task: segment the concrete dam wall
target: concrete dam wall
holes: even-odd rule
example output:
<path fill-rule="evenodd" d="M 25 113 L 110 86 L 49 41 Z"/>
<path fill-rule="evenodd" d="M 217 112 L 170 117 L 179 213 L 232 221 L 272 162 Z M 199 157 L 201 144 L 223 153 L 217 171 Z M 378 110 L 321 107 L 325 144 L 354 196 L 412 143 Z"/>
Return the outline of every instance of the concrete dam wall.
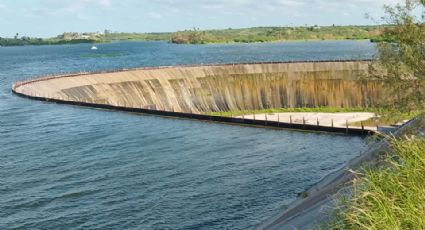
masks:
<path fill-rule="evenodd" d="M 269 63 L 251 64 L 240 64 L 146 68 L 113 72 L 78 74 L 37 79 L 25 82 L 19 82 L 12 87 L 15 92 L 24 95 L 59 100 L 91 103 L 134 108 L 140 108 L 191 113 L 279 108 L 330 106 L 341 107 L 363 107 L 376 105 L 380 99 L 387 96 L 382 83 L 376 80 L 358 81 L 361 77 L 366 76 L 369 62 L 365 61 L 347 61 L 335 62 Z"/>

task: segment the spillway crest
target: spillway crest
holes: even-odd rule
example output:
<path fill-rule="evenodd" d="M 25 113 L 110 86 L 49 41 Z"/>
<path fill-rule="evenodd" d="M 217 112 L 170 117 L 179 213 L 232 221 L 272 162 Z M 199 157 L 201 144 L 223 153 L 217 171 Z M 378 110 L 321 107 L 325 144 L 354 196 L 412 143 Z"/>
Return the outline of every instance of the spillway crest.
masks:
<path fill-rule="evenodd" d="M 13 88 L 15 92 L 29 96 L 48 98 L 67 101 L 76 101 L 127 107 L 183 112 L 201 113 L 208 112 L 262 109 L 273 108 L 316 107 L 320 106 L 351 107 L 373 106 L 379 103 L 379 98 L 386 98 L 383 83 L 376 80 L 358 81 L 367 74 L 369 62 L 365 61 L 344 61 L 338 62 L 330 61 L 328 62 L 272 63 L 252 64 L 240 64 L 147 68 L 110 72 L 68 75 L 51 78 L 42 78 L 16 84 Z"/>

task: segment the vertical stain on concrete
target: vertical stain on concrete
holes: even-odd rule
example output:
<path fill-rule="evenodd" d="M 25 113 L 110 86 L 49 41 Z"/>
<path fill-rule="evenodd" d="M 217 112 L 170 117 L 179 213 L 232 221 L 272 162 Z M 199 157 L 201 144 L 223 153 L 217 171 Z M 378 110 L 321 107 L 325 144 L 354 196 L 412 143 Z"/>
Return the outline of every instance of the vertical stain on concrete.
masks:
<path fill-rule="evenodd" d="M 348 62 L 314 62 L 292 63 L 253 64 L 210 66 L 145 69 L 57 78 L 40 80 L 20 85 L 16 90 L 25 93 L 65 100 L 85 101 L 130 107 L 145 108 L 152 108 L 169 111 L 198 113 L 216 111 L 245 110 L 275 108 L 332 106 L 339 107 L 368 107 L 376 105 L 384 98 L 388 97 L 386 87 L 383 83 L 377 80 L 359 81 L 363 77 L 367 77 L 368 62 Z"/>

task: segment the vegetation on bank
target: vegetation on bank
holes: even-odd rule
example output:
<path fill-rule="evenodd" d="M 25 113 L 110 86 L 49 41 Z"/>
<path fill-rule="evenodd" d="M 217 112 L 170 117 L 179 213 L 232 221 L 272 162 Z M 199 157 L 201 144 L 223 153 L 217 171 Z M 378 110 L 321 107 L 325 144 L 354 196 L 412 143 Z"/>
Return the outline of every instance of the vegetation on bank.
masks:
<path fill-rule="evenodd" d="M 330 225 L 326 229 L 419 229 L 425 229 L 425 138 L 407 138 L 403 140 L 393 140 L 392 145 L 392 151 L 388 151 L 383 155 L 379 167 L 371 169 L 366 169 L 361 172 L 355 181 L 353 194 L 353 198 L 345 200 Z"/>
<path fill-rule="evenodd" d="M 419 110 L 407 111 L 400 111 L 381 109 L 375 109 L 375 111 L 369 111 L 374 113 L 377 114 L 377 118 L 372 118 L 368 120 L 361 122 L 357 122 L 350 124 L 356 126 L 361 126 L 362 124 L 365 126 L 377 126 L 375 125 L 386 126 L 395 125 L 399 123 L 403 123 L 403 121 L 412 119 L 422 113 L 423 112 Z"/>
<path fill-rule="evenodd" d="M 0 38 L 0 46 L 14 46 L 37 45 L 50 45 L 71 44 L 94 43 L 106 43 L 121 40 L 121 41 L 126 40 L 151 41 L 159 41 L 163 40 L 168 41 L 171 39 L 171 33 L 113 33 L 106 31 L 103 33 L 64 33 L 56 37 L 50 38 L 34 38 L 25 36 L 19 37 L 19 34 L 16 34 L 14 38 Z"/>
<path fill-rule="evenodd" d="M 363 169 L 356 173 L 357 177 L 353 182 L 353 193 L 348 197 L 342 196 L 343 203 L 336 212 L 336 218 L 324 229 L 392 229 L 396 230 L 411 229 L 425 229 L 425 118 L 421 115 L 417 121 L 417 127 L 413 127 L 404 134 L 404 138 L 391 141 L 392 146 L 380 159 L 378 167 Z M 377 71 L 377 76 L 393 86 L 395 99 L 382 106 L 393 110 L 425 112 L 425 0 L 406 0 L 393 7 L 385 6 L 386 15 L 385 20 L 394 27 L 386 33 L 394 39 L 393 43 L 380 42 L 378 49 L 379 53 L 378 68 L 384 71 Z"/>
<path fill-rule="evenodd" d="M 71 44 L 91 43 L 95 43 L 99 41 L 98 40 L 92 39 L 80 39 L 66 40 L 55 38 L 44 39 L 40 38 L 31 38 L 27 37 L 17 38 L 1 38 L 0 36 L 0 46 L 15 46 L 36 45 L 50 45 Z"/>
<path fill-rule="evenodd" d="M 392 108 L 396 110 L 420 110 L 425 111 L 425 0 L 406 0 L 402 3 L 398 4 L 394 7 L 385 6 L 386 15 L 385 20 L 392 25 L 392 29 L 385 32 L 384 36 L 390 36 L 394 39 L 393 43 L 382 42 L 378 44 L 378 49 L 379 57 L 377 63 L 371 67 L 371 72 L 373 76 L 384 81 L 388 84 L 392 86 L 395 98 L 386 102 L 382 107 Z M 419 16 L 418 12 L 423 12 Z"/>
<path fill-rule="evenodd" d="M 260 27 L 240 29 L 208 30 L 202 31 L 198 29 L 188 30 L 174 33 L 171 42 L 179 44 L 196 44 L 219 43 L 244 43 L 267 42 L 281 41 L 302 40 L 340 40 L 349 39 L 354 40 L 369 39 L 373 41 L 387 40 L 391 37 L 382 37 L 384 30 L 388 29 L 388 26 L 316 26 L 290 27 Z"/>
<path fill-rule="evenodd" d="M 126 40 L 135 41 L 170 41 L 172 36 L 172 33 L 119 33 L 115 32 L 115 33 L 106 31 L 106 32 L 102 34 L 97 37 L 98 40 L 106 42 L 115 41 L 122 41 Z"/>
<path fill-rule="evenodd" d="M 24 36 L 20 37 L 18 33 L 12 38 L 0 38 L 0 46 L 46 45 L 87 43 L 102 43 L 114 41 L 132 40 L 135 41 L 167 41 L 178 44 L 196 44 L 219 43 L 244 43 L 267 42 L 301 40 L 335 40 L 352 39 L 356 40 L 365 39 L 369 39 L 373 41 L 385 41 L 392 40 L 391 36 L 385 35 L 384 31 L 392 28 L 388 26 L 326 26 L 322 27 L 316 25 L 314 26 L 288 27 L 261 27 L 237 29 L 207 30 L 202 31 L 198 29 L 188 30 L 176 32 L 152 33 L 126 33 L 112 32 L 106 29 L 104 32 L 86 33 L 72 33 L 67 32 L 52 38 L 35 38 Z"/>

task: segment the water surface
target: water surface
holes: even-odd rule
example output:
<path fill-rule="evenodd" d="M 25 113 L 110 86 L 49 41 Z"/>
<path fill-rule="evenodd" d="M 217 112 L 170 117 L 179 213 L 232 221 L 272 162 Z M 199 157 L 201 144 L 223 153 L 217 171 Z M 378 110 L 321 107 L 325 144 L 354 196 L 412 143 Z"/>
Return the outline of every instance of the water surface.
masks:
<path fill-rule="evenodd" d="M 371 58 L 375 52 L 374 45 L 368 42 L 348 41 L 331 42 L 300 42 L 256 44 L 210 45 L 203 46 L 187 45 L 175 45 L 162 42 L 120 42 L 98 45 L 99 51 L 92 52 L 89 44 L 54 46 L 0 47 L 0 229 L 250 229 L 295 199 L 297 195 L 364 150 L 364 140 L 358 137 L 265 129 L 124 113 L 41 102 L 20 98 L 11 93 L 10 87 L 13 82 L 36 76 L 56 73 L 167 65 L 266 61 L 344 59 Z"/>

